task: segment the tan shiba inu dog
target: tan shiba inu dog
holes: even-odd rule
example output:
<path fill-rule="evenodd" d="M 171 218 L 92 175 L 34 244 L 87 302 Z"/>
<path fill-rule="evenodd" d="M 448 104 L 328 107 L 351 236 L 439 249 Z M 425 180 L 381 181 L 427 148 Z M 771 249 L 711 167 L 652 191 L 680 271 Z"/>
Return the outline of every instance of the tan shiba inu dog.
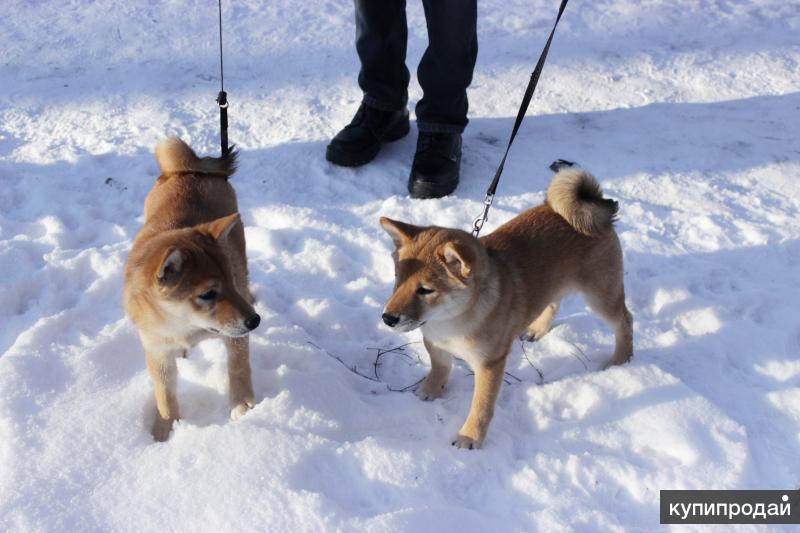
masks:
<path fill-rule="evenodd" d="M 470 411 L 453 444 L 458 447 L 476 448 L 482 445 L 494 411 L 494 405 L 503 379 L 506 358 L 515 337 L 537 340 L 547 333 L 563 295 L 572 290 L 582 291 L 590 305 L 616 332 L 616 349 L 609 364 L 622 364 L 632 357 L 632 318 L 625 304 L 621 246 L 612 226 L 618 203 L 604 198 L 595 177 L 579 168 L 558 171 L 549 186 L 546 202 L 519 215 L 480 240 L 463 231 L 437 227 L 419 227 L 381 217 L 381 224 L 393 239 L 396 281 L 394 292 L 384 308 L 383 321 L 402 332 L 421 327 L 425 346 L 430 356 L 432 370 L 416 392 L 425 401 L 441 396 L 449 375 L 453 356 L 464 359 L 475 372 L 475 387 Z"/>
<path fill-rule="evenodd" d="M 252 307 L 253 298 L 248 288 L 248 275 L 244 233 L 238 212 L 235 191 L 227 180 L 235 171 L 235 151 L 222 158 L 198 158 L 189 146 L 175 138 L 162 141 L 156 148 L 156 157 L 162 173 L 145 201 L 145 223 L 136 238 L 125 268 L 124 304 L 126 311 L 138 328 L 155 391 L 157 411 L 152 429 L 153 437 L 160 442 L 167 439 L 174 421 L 180 417 L 176 395 L 177 357 L 185 356 L 187 350 L 202 340 L 214 337 L 222 338 L 227 348 L 232 419 L 238 418 L 254 405 L 249 358 L 249 332 L 258 326 L 260 319 Z"/>

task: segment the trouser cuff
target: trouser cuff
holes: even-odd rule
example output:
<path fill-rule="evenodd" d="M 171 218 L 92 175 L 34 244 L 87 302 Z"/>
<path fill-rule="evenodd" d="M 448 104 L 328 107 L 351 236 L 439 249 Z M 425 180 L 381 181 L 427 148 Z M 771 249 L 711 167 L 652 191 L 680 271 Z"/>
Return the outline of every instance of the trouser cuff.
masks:
<path fill-rule="evenodd" d="M 385 111 L 390 111 L 392 112 L 401 110 L 407 106 L 407 101 L 398 106 L 398 105 L 387 104 L 372 97 L 370 95 L 364 94 L 362 99 L 362 103 L 369 107 L 380 110 Z"/>
<path fill-rule="evenodd" d="M 430 122 L 417 120 L 417 127 L 420 132 L 429 133 L 463 133 L 465 126 L 454 124 Z"/>

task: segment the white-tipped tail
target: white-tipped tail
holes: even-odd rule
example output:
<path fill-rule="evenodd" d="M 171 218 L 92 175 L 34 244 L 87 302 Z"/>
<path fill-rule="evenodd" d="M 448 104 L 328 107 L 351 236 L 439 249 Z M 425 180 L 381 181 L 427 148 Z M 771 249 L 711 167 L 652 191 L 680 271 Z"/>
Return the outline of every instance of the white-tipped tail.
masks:
<path fill-rule="evenodd" d="M 163 174 L 183 172 L 193 172 L 218 175 L 228 177 L 235 172 L 237 151 L 231 150 L 225 157 L 207 157 L 199 158 L 189 146 L 179 138 L 172 137 L 162 140 L 156 147 L 156 159 Z"/>
<path fill-rule="evenodd" d="M 619 206 L 616 201 L 604 198 L 598 182 L 592 174 L 580 168 L 571 167 L 560 170 L 553 178 L 547 192 L 547 202 L 555 212 L 561 216 L 577 231 L 586 235 L 596 235 L 611 228 Z"/>

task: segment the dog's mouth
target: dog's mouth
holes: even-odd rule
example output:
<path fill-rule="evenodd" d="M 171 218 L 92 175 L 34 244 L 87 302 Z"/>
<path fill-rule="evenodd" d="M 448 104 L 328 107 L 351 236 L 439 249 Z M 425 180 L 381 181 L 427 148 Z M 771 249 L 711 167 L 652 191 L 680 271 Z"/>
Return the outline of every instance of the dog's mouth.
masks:
<path fill-rule="evenodd" d="M 426 321 L 406 320 L 397 324 L 394 329 L 401 332 L 407 332 L 412 331 L 424 325 Z"/>
<path fill-rule="evenodd" d="M 246 328 L 236 329 L 228 329 L 222 330 L 210 327 L 203 328 L 208 332 L 209 332 L 215 335 L 220 335 L 226 337 L 230 337 L 234 338 L 247 336 L 250 332 L 250 330 Z"/>

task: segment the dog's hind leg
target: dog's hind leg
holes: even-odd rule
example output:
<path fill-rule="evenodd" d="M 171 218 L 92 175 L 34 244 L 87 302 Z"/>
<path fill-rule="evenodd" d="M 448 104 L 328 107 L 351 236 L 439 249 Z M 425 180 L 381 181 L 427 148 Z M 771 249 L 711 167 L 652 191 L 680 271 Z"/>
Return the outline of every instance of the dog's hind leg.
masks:
<path fill-rule="evenodd" d="M 612 358 L 606 363 L 605 367 L 624 364 L 630 360 L 633 354 L 633 343 L 632 316 L 625 304 L 624 290 L 620 282 L 618 290 L 612 292 L 600 290 L 591 292 L 587 291 L 586 296 L 590 307 L 601 316 L 606 323 L 615 331 L 615 350 Z"/>
<path fill-rule="evenodd" d="M 606 366 L 619 365 L 626 363 L 633 357 L 633 323 L 632 316 L 625 304 L 623 295 L 621 299 L 615 314 L 616 324 L 608 323 L 614 327 L 615 335 L 615 351 L 613 357 Z"/>
<path fill-rule="evenodd" d="M 146 360 L 148 368 L 154 387 L 157 411 L 151 432 L 156 441 L 166 441 L 172 428 L 173 422 L 179 418 L 179 408 L 176 394 L 177 372 L 176 358 L 183 352 L 177 351 L 154 352 L 146 351 Z"/>
<path fill-rule="evenodd" d="M 528 327 L 525 333 L 520 338 L 524 341 L 528 341 L 532 342 L 540 340 L 550 329 L 552 323 L 559 309 L 560 301 L 550 302 L 542 312 Z"/>
<path fill-rule="evenodd" d="M 254 406 L 254 397 L 249 356 L 249 336 L 242 337 L 226 337 L 224 341 L 228 354 L 228 369 L 231 410 L 231 417 L 234 421 L 242 416 Z"/>

